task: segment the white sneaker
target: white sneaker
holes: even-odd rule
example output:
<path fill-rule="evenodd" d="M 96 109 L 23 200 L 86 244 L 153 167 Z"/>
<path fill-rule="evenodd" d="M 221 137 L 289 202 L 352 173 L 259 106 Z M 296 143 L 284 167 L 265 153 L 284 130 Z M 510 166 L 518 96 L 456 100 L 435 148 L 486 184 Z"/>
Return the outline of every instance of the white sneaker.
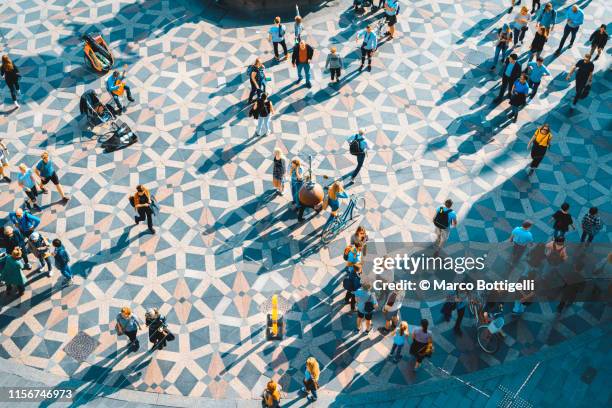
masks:
<path fill-rule="evenodd" d="M 18 102 L 16 101 L 15 100 L 14 104 L 16 108 L 19 108 L 20 106 Z"/>
<path fill-rule="evenodd" d="M 51 271 L 48 271 L 47 275 L 48 277 L 52 277 L 53 275 L 53 270 L 49 270 Z"/>

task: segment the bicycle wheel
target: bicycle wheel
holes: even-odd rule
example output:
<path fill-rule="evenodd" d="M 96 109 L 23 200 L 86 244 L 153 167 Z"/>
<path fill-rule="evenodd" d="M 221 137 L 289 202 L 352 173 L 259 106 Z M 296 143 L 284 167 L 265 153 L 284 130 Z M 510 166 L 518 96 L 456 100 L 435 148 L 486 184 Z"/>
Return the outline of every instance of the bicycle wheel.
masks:
<path fill-rule="evenodd" d="M 335 220 L 324 230 L 322 232 L 321 236 L 321 240 L 324 244 L 328 244 L 329 243 L 334 239 L 338 232 L 340 228 L 339 221 Z"/>
<path fill-rule="evenodd" d="M 486 353 L 493 354 L 498 350 L 499 346 L 499 336 L 490 332 L 486 324 L 478 327 L 477 332 L 477 340 L 480 346 Z"/>
<path fill-rule="evenodd" d="M 360 196 L 355 199 L 355 208 L 359 210 L 364 210 L 366 205 L 365 204 L 365 198 L 361 196 Z"/>

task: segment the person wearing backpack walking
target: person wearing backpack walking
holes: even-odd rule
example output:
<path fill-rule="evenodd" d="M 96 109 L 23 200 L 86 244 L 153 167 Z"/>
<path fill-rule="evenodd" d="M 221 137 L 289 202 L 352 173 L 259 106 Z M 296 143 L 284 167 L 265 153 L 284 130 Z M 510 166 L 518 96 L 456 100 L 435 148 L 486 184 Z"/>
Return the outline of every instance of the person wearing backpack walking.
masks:
<path fill-rule="evenodd" d="M 351 244 L 346 247 L 343 254 L 343 258 L 347 263 L 345 268 L 349 268 L 357 264 L 361 264 L 362 259 L 362 255 L 363 243 L 361 242 L 356 242 L 355 244 Z"/>
<path fill-rule="evenodd" d="M 534 173 L 535 169 L 537 169 L 540 163 L 543 159 L 549 147 L 552 138 L 552 134 L 548 124 L 544 124 L 538 128 L 527 145 L 528 150 L 531 144 L 531 156 L 532 160 L 530 164 L 528 174 L 530 175 Z"/>
<path fill-rule="evenodd" d="M 366 230 L 363 226 L 359 225 L 355 233 L 351 237 L 351 244 L 356 245 L 359 241 L 362 245 L 362 256 L 366 256 L 367 252 L 367 246 L 366 242 L 368 241 L 368 238 Z"/>
<path fill-rule="evenodd" d="M 568 257 L 566 249 L 565 240 L 564 236 L 558 236 L 545 245 L 545 254 L 550 265 L 556 266 L 561 264 L 566 261 Z"/>
<path fill-rule="evenodd" d="M 347 274 L 343 281 L 343 287 L 346 291 L 345 298 L 345 304 L 350 304 L 350 313 L 354 312 L 356 307 L 356 300 L 355 293 L 361 286 L 361 279 L 362 269 L 361 264 L 356 264 L 351 267 L 347 269 Z"/>
<path fill-rule="evenodd" d="M 443 206 L 438 207 L 433 221 L 435 228 L 436 237 L 435 244 L 439 250 L 444 246 L 449 236 L 451 227 L 456 227 L 457 223 L 456 213 L 452 208 L 453 202 L 451 199 L 447 199 Z"/>
<path fill-rule="evenodd" d="M 428 319 L 421 319 L 421 326 L 415 329 L 412 333 L 412 337 L 413 341 L 410 348 L 410 354 L 414 356 L 416 360 L 414 368 L 416 370 L 420 365 L 425 357 L 431 357 L 433 350 L 433 340 L 431 332 L 428 329 Z"/>
<path fill-rule="evenodd" d="M 358 312 L 356 332 L 360 332 L 363 319 L 366 321 L 365 328 L 365 333 L 368 334 L 371 330 L 372 312 L 379 306 L 375 296 L 371 291 L 372 287 L 370 283 L 364 282 L 359 289 L 355 290 L 355 296 L 357 303 L 357 312 Z"/>
<path fill-rule="evenodd" d="M 403 347 L 409 338 L 409 331 L 408 324 L 404 321 L 402 321 L 399 327 L 395 331 L 393 339 L 393 344 L 390 353 L 389 358 L 392 358 L 395 363 L 399 362 L 401 358 L 401 351 Z"/>
<path fill-rule="evenodd" d="M 263 64 L 259 58 L 257 58 L 254 63 L 247 68 L 247 74 L 251 88 L 248 99 L 247 104 L 251 104 L 253 101 L 253 97 L 255 96 L 259 99 L 262 93 L 266 91 L 266 87 L 265 68 Z"/>
<path fill-rule="evenodd" d="M 391 291 L 383 307 L 383 313 L 385 320 L 385 326 L 379 330 L 385 336 L 396 328 L 399 320 L 399 312 L 402 306 L 402 303 L 405 296 L 405 291 L 400 290 L 396 289 L 396 290 Z"/>
<path fill-rule="evenodd" d="M 273 103 L 267 98 L 267 94 L 265 92 L 261 94 L 260 98 L 256 100 L 255 104 L 254 104 L 250 114 L 258 121 L 256 129 L 256 135 L 260 137 L 266 136 L 270 131 L 270 126 L 271 116 L 274 112 Z"/>
<path fill-rule="evenodd" d="M 357 157 L 357 165 L 351 175 L 351 182 L 353 182 L 359 173 L 365 161 L 366 156 L 369 145 L 367 141 L 364 136 L 364 130 L 360 129 L 357 134 L 348 137 L 347 141 L 349 144 L 349 150 L 350 154 Z"/>
<path fill-rule="evenodd" d="M 581 243 L 584 243 L 586 239 L 587 245 L 591 243 L 598 232 L 602 229 L 602 225 L 600 217 L 598 215 L 598 207 L 591 207 L 588 213 L 584 216 L 582 220 L 582 224 L 583 232 L 581 236 Z"/>
<path fill-rule="evenodd" d="M 130 203 L 137 211 L 138 215 L 134 217 L 135 223 L 137 225 L 141 222 L 146 220 L 148 228 L 151 234 L 155 234 L 155 230 L 153 227 L 153 212 L 152 205 L 154 205 L 150 192 L 142 185 L 138 185 L 136 188 L 136 193 L 130 197 Z"/>
<path fill-rule="evenodd" d="M 330 52 L 327 57 L 326 61 L 325 68 L 330 70 L 331 79 L 331 83 L 338 82 L 340 81 L 341 70 L 343 66 L 343 60 L 341 56 L 337 52 L 337 47 L 331 47 Z"/>
<path fill-rule="evenodd" d="M 280 61 L 278 49 L 279 45 L 283 48 L 284 55 L 283 59 L 286 59 L 288 56 L 288 52 L 286 42 L 284 37 L 286 32 L 286 28 L 281 22 L 281 18 L 277 16 L 274 21 L 274 25 L 269 29 L 269 33 L 268 38 L 273 44 L 274 53 L 276 61 Z"/>
<path fill-rule="evenodd" d="M 280 384 L 277 383 L 272 380 L 270 380 L 267 384 L 265 389 L 262 394 L 262 407 L 267 408 L 280 408 L 281 392 L 282 388 Z"/>
<path fill-rule="evenodd" d="M 569 230 L 569 228 L 575 229 L 572 217 L 569 213 L 569 209 L 570 207 L 569 203 L 563 203 L 560 208 L 560 209 L 555 212 L 552 217 L 553 221 L 553 230 L 554 228 L 553 237 L 555 238 L 560 236 L 564 237 Z"/>

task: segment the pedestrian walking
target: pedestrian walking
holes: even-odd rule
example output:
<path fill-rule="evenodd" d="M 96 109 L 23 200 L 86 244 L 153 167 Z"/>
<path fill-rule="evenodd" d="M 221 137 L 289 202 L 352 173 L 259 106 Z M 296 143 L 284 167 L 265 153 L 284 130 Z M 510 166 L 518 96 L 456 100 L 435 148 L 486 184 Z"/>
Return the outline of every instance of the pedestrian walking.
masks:
<path fill-rule="evenodd" d="M 571 35 L 569 47 L 572 47 L 576 38 L 577 33 L 580 27 L 584 21 L 584 13 L 578 6 L 574 5 L 571 9 L 567 11 L 566 18 L 566 24 L 564 28 L 564 32 L 558 48 L 555 52 L 557 56 L 561 53 L 567 37 Z"/>
<path fill-rule="evenodd" d="M 490 69 L 495 71 L 498 61 L 501 55 L 501 61 L 505 61 L 506 56 L 509 45 L 512 40 L 512 30 L 508 24 L 504 24 L 497 32 L 497 43 L 495 48 L 495 52 L 494 56 L 493 63 Z"/>
<path fill-rule="evenodd" d="M 403 320 L 396 330 L 393 338 L 393 342 L 389 358 L 392 358 L 395 363 L 399 362 L 401 358 L 401 352 L 403 347 L 409 338 L 409 331 L 408 324 Z"/>
<path fill-rule="evenodd" d="M 442 313 L 444 316 L 445 321 L 449 322 L 451 319 L 453 310 L 457 310 L 457 317 L 453 329 L 456 334 L 462 335 L 461 326 L 468 300 L 467 296 L 467 292 L 463 290 L 458 290 L 453 293 L 449 295 L 447 302 L 446 301 L 442 308 Z"/>
<path fill-rule="evenodd" d="M 286 163 L 286 159 L 282 152 L 280 148 L 275 148 L 273 152 L 273 185 L 275 188 L 277 194 L 282 195 L 284 194 L 284 180 L 287 167 Z"/>
<path fill-rule="evenodd" d="M 11 179 L 8 177 L 9 171 L 8 169 L 9 167 L 8 159 L 9 153 L 7 146 L 3 143 L 3 139 L 0 139 L 0 180 L 10 183 Z"/>
<path fill-rule="evenodd" d="M 532 0 L 532 8 L 530 13 L 533 14 L 535 14 L 541 7 L 540 0 Z"/>
<path fill-rule="evenodd" d="M 174 340 L 174 336 L 168 329 L 165 316 L 161 315 L 157 308 L 150 308 L 145 314 L 145 324 L 149 332 L 149 341 L 153 344 L 150 350 L 161 350 L 167 346 L 167 342 Z"/>
<path fill-rule="evenodd" d="M 557 266 L 565 262 L 568 258 L 565 242 L 566 241 L 564 236 L 556 236 L 551 241 L 546 244 L 545 249 L 545 253 L 548 263 L 553 266 Z"/>
<path fill-rule="evenodd" d="M 307 395 L 308 400 L 312 401 L 316 401 L 318 397 L 317 392 L 319 385 L 320 370 L 318 361 L 313 357 L 309 357 L 306 361 L 305 377 L 303 381 L 304 386 L 300 390 Z"/>
<path fill-rule="evenodd" d="M 529 62 L 527 67 L 528 77 L 528 85 L 531 90 L 527 103 L 531 102 L 535 96 L 539 87 L 544 76 L 550 76 L 550 72 L 544 64 L 544 59 L 538 55 L 536 62 Z"/>
<path fill-rule="evenodd" d="M 17 247 L 11 251 L 10 256 L 6 256 L 2 262 L 3 262 L 2 268 L 0 268 L 0 280 L 6 284 L 6 289 L 5 294 L 8 295 L 12 292 L 14 286 L 17 291 L 17 296 L 22 296 L 25 290 L 25 285 L 27 280 L 23 273 L 23 262 L 19 259 L 23 256 L 21 248 Z"/>
<path fill-rule="evenodd" d="M 498 97 L 495 100 L 496 103 L 501 102 L 507 89 L 508 92 L 508 98 L 510 98 L 512 91 L 512 86 L 520 76 L 522 70 L 521 65 L 518 61 L 518 54 L 513 53 L 505 60 L 505 64 L 502 71 L 502 80 Z"/>
<path fill-rule="evenodd" d="M 369 149 L 369 144 L 364 135 L 365 133 L 363 129 L 360 129 L 357 134 L 349 136 L 346 141 L 349 143 L 349 152 L 357 158 L 357 164 L 354 170 L 351 175 L 351 182 L 353 182 L 359 173 L 365 161 L 368 149 Z"/>
<path fill-rule="evenodd" d="M 26 202 L 26 207 L 30 209 L 34 208 L 40 211 L 40 207 L 38 206 L 37 199 L 39 193 L 36 186 L 37 185 L 37 181 L 31 169 L 27 167 L 23 162 L 19 166 L 20 173 L 18 176 L 18 184 L 23 190 L 27 197 Z"/>
<path fill-rule="evenodd" d="M 355 293 L 361 286 L 362 266 L 358 263 L 350 267 L 346 268 L 347 274 L 343 281 L 343 287 L 346 291 L 345 296 L 345 304 L 349 304 L 351 313 L 356 310 L 356 300 Z"/>
<path fill-rule="evenodd" d="M 555 212 L 552 217 L 553 223 L 553 238 L 561 237 L 565 237 L 565 234 L 568 232 L 569 228 L 575 229 L 573 223 L 573 219 L 569 211 L 570 205 L 566 202 L 561 205 L 560 209 Z"/>
<path fill-rule="evenodd" d="M 331 78 L 331 83 L 338 82 L 340 81 L 341 71 L 343 67 L 343 60 L 341 56 L 337 52 L 337 47 L 331 47 L 330 52 L 327 57 L 325 67 L 325 69 L 329 69 Z"/>
<path fill-rule="evenodd" d="M 517 6 L 521 4 L 521 0 L 512 0 L 511 5 L 512 6 L 508 9 L 507 14 L 511 14 L 512 11 L 515 5 Z"/>
<path fill-rule="evenodd" d="M 602 24 L 599 28 L 593 32 L 589 39 L 591 46 L 590 54 L 593 55 L 597 50 L 597 54 L 593 60 L 597 60 L 600 56 L 604 49 L 607 43 L 609 36 L 607 32 L 606 24 Z"/>
<path fill-rule="evenodd" d="M 361 241 L 357 241 L 357 242 L 349 244 L 345 249 L 343 254 L 343 258 L 346 262 L 346 268 L 350 268 L 357 264 L 362 264 L 363 248 L 363 244 Z"/>
<path fill-rule="evenodd" d="M 260 98 L 262 94 L 266 91 L 266 85 L 265 68 L 263 64 L 259 58 L 257 58 L 254 63 L 247 68 L 247 74 L 251 88 L 248 99 L 247 104 L 251 104 L 253 101 L 253 97 Z"/>
<path fill-rule="evenodd" d="M 41 266 L 40 267 L 41 271 L 46 265 L 47 269 L 46 273 L 48 277 L 52 277 L 53 273 L 51 262 L 51 255 L 52 255 L 50 250 L 51 246 L 47 239 L 38 232 L 33 232 L 30 236 L 28 240 L 28 245 L 31 252 L 39 261 Z"/>
<path fill-rule="evenodd" d="M 295 17 L 294 32 L 294 46 L 299 44 L 302 40 L 302 36 L 304 35 L 304 29 L 302 17 L 298 15 L 298 16 Z"/>
<path fill-rule="evenodd" d="M 271 129 L 270 123 L 272 114 L 274 114 L 274 108 L 272 102 L 268 99 L 268 95 L 264 92 L 255 102 L 251 110 L 250 115 L 257 119 L 256 134 L 257 136 L 262 137 L 268 135 Z"/>
<path fill-rule="evenodd" d="M 291 191 L 293 203 L 297 210 L 301 205 L 299 199 L 299 193 L 304 182 L 303 177 L 303 169 L 299 158 L 296 157 L 292 159 L 291 164 L 290 171 L 289 169 L 291 184 Z"/>
<path fill-rule="evenodd" d="M 367 246 L 368 236 L 365 227 L 359 225 L 355 233 L 351 237 L 351 244 L 353 245 L 357 245 L 357 243 L 360 243 L 362 247 L 362 256 L 366 256 L 367 254 Z"/>
<path fill-rule="evenodd" d="M 19 231 L 14 229 L 10 226 L 4 226 L 4 235 L 3 244 L 7 254 L 11 254 L 15 248 L 19 248 L 21 257 L 23 262 L 23 270 L 30 270 L 31 266 L 28 261 L 27 252 L 26 242 L 24 237 Z"/>
<path fill-rule="evenodd" d="M 325 231 L 328 226 L 331 225 L 338 215 L 340 204 L 340 199 L 348 199 L 350 195 L 348 195 L 339 181 L 335 181 L 330 187 L 327 195 L 323 201 L 321 207 L 322 211 L 329 207 L 330 209 L 330 215 L 328 219 L 324 225 L 323 224 L 322 230 Z"/>
<path fill-rule="evenodd" d="M 547 39 L 545 32 L 545 28 L 543 26 L 539 26 L 534 37 L 531 44 L 530 49 L 528 56 L 528 62 L 531 62 L 535 55 L 538 59 L 540 58 L 545 44 Z"/>
<path fill-rule="evenodd" d="M 544 124 L 537 129 L 527 145 L 528 150 L 531 145 L 531 156 L 532 160 L 529 167 L 529 175 L 533 174 L 538 167 L 545 155 L 550 145 L 552 137 L 552 133 L 548 124 Z"/>
<path fill-rule="evenodd" d="M 311 88 L 311 68 L 310 64 L 312 60 L 314 53 L 314 49 L 303 40 L 302 40 L 294 47 L 292 55 L 292 63 L 293 67 L 297 68 L 298 79 L 297 79 L 296 83 L 300 83 L 304 74 L 306 83 L 306 88 Z"/>
<path fill-rule="evenodd" d="M 385 326 L 380 329 L 380 330 L 384 336 L 396 329 L 399 320 L 400 310 L 402 306 L 405 295 L 405 291 L 397 289 L 390 292 L 383 307 L 383 314 L 385 321 Z"/>
<path fill-rule="evenodd" d="M 20 90 L 19 81 L 21 77 L 19 70 L 7 54 L 2 56 L 2 64 L 0 68 L 0 74 L 4 79 L 7 86 L 9 90 L 14 104 L 16 108 L 19 108 L 20 106 L 17 99 L 20 94 Z"/>
<path fill-rule="evenodd" d="M 270 380 L 267 384 L 262 394 L 262 407 L 267 408 L 280 408 L 281 393 L 282 387 L 277 383 L 272 380 Z"/>
<path fill-rule="evenodd" d="M 137 333 L 141 326 L 139 322 L 132 312 L 129 307 L 123 307 L 119 313 L 116 318 L 116 326 L 117 334 L 120 336 L 124 334 L 128 337 L 129 341 L 128 347 L 132 351 L 137 351 L 139 348 L 139 341 L 137 338 Z"/>
<path fill-rule="evenodd" d="M 136 193 L 132 196 L 130 196 L 130 204 L 137 210 L 138 215 L 134 217 L 135 223 L 137 225 L 141 222 L 146 220 L 148 228 L 151 234 L 157 233 L 153 227 L 153 207 L 155 204 L 148 189 L 142 185 L 138 185 L 136 188 Z"/>
<path fill-rule="evenodd" d="M 532 233 L 529 231 L 532 226 L 531 221 L 525 220 L 520 227 L 517 227 L 512 230 L 510 238 L 510 242 L 513 244 L 512 257 L 512 262 L 514 263 L 518 262 L 526 250 L 534 241 Z"/>
<path fill-rule="evenodd" d="M 509 117 L 512 118 L 513 122 L 516 122 L 518 118 L 518 114 L 520 110 L 527 102 L 527 98 L 530 92 L 530 89 L 527 83 L 527 74 L 521 74 L 520 78 L 516 81 L 513 86 L 510 100 L 511 110 Z"/>
<path fill-rule="evenodd" d="M 428 319 L 421 319 L 421 326 L 412 331 L 412 337 L 413 341 L 410 348 L 410 353 L 416 360 L 414 368 L 416 370 L 420 365 L 425 357 L 431 357 L 433 350 L 433 338 L 431 333 L 428 329 Z"/>
<path fill-rule="evenodd" d="M 397 23 L 397 15 L 399 11 L 399 4 L 397 0 L 387 0 L 384 6 L 386 22 L 388 26 L 389 30 L 384 34 L 390 38 L 388 39 L 393 39 L 395 34 L 395 26 Z"/>
<path fill-rule="evenodd" d="M 41 154 L 41 158 L 35 167 L 35 171 L 37 175 L 41 181 L 39 185 L 41 191 L 44 195 L 49 191 L 44 187 L 50 180 L 54 184 L 63 201 L 67 201 L 70 199 L 65 194 L 56 172 L 56 167 L 49 157 L 49 153 L 45 151 Z"/>
<path fill-rule="evenodd" d="M 552 2 L 548 2 L 545 6 L 543 10 L 538 17 L 536 22 L 538 27 L 544 27 L 544 32 L 547 38 L 551 35 L 550 34 L 554 29 L 556 22 L 557 13 L 553 6 Z"/>
<path fill-rule="evenodd" d="M 23 237 L 28 238 L 40 224 L 40 219 L 32 214 L 28 210 L 24 211 L 22 208 L 18 208 L 14 211 L 9 213 L 9 219 L 14 225 L 16 229 L 20 232 Z"/>
<path fill-rule="evenodd" d="M 522 46 L 525 35 L 528 30 L 528 24 L 531 19 L 529 12 L 527 7 L 523 6 L 515 17 L 515 18 L 512 24 L 513 32 L 514 47 L 518 47 Z"/>
<path fill-rule="evenodd" d="M 127 107 L 121 105 L 121 97 L 125 91 L 129 102 L 134 102 L 132 96 L 130 87 L 125 83 L 125 72 L 121 75 L 118 70 L 116 70 L 107 78 L 106 85 L 107 90 L 111 96 L 116 106 L 119 113 L 126 111 Z"/>
<path fill-rule="evenodd" d="M 70 265 L 70 258 L 61 240 L 56 238 L 52 242 L 54 249 L 53 254 L 56 268 L 58 269 L 64 278 L 63 285 L 68 286 L 72 284 L 72 278 L 73 276 Z"/>
<path fill-rule="evenodd" d="M 587 245 L 591 243 L 598 232 L 602 230 L 602 223 L 600 217 L 596 214 L 598 214 L 598 207 L 591 207 L 588 212 L 582 219 L 582 226 L 583 232 L 581 236 L 581 243 L 584 243 L 586 239 Z"/>
<path fill-rule="evenodd" d="M 361 52 L 361 64 L 358 71 L 361 71 L 364 67 L 365 61 L 367 56 L 368 62 L 367 71 L 371 71 L 372 56 L 376 50 L 378 45 L 378 41 L 377 36 L 372 30 L 371 25 L 368 25 L 365 30 L 360 30 L 357 34 L 356 41 L 358 44 L 361 39 L 362 43 L 360 48 Z"/>
<path fill-rule="evenodd" d="M 450 227 L 456 227 L 457 223 L 457 219 L 455 211 L 452 208 L 453 202 L 451 199 L 447 199 L 444 204 L 444 205 L 437 208 L 433 220 L 436 236 L 435 245 L 438 251 L 444 246 L 450 234 Z"/>
<path fill-rule="evenodd" d="M 288 55 L 287 45 L 285 39 L 286 29 L 285 25 L 281 24 L 281 18 L 277 16 L 274 21 L 274 24 L 269 30 L 268 40 L 273 42 L 273 48 L 276 61 L 280 61 L 278 47 L 281 46 L 283 50 L 284 54 L 283 59 L 286 59 Z"/>
<path fill-rule="evenodd" d="M 355 291 L 355 296 L 357 304 L 357 325 L 355 331 L 360 332 L 361 330 L 362 322 L 365 318 L 365 333 L 367 334 L 371 331 L 372 315 L 375 309 L 378 308 L 378 303 L 374 294 L 371 290 L 372 288 L 371 284 L 363 281 L 361 287 Z"/>
<path fill-rule="evenodd" d="M 594 69 L 594 65 L 591 61 L 591 54 L 586 53 L 584 58 L 578 61 L 568 74 L 566 78 L 569 81 L 575 70 L 576 73 L 575 84 L 575 96 L 573 100 L 573 107 L 577 104 L 578 100 L 587 96 L 591 86 Z"/>

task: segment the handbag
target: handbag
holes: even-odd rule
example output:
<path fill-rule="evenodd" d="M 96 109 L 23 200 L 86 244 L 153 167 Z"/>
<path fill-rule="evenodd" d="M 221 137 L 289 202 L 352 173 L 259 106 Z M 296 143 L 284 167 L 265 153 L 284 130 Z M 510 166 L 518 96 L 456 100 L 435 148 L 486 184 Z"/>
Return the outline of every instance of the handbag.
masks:
<path fill-rule="evenodd" d="M 431 343 L 427 343 L 426 346 L 425 346 L 418 351 L 418 354 L 421 356 L 425 357 L 429 357 L 432 355 L 433 351 L 433 344 Z"/>

